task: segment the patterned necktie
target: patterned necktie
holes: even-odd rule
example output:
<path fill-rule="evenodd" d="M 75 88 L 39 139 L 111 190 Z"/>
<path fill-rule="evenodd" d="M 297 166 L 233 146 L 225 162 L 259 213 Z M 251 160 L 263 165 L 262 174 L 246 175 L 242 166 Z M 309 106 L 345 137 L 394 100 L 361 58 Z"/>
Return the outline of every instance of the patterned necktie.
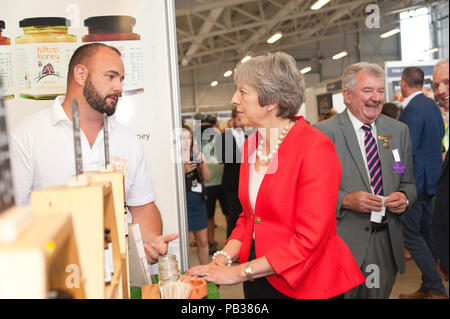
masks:
<path fill-rule="evenodd" d="M 372 126 L 366 123 L 361 127 L 365 132 L 365 139 L 364 141 L 368 167 L 371 180 L 371 185 L 373 189 L 374 194 L 383 196 L 382 176 L 381 165 L 376 144 L 376 141 L 371 132 Z"/>

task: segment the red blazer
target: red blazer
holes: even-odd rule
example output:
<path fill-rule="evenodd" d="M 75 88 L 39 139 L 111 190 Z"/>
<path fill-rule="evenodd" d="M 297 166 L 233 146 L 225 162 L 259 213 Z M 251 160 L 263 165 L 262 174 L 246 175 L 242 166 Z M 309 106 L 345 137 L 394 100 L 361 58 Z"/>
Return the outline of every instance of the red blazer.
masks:
<path fill-rule="evenodd" d="M 240 253 L 240 263 L 248 261 L 252 241 L 253 227 L 255 231 L 255 251 L 257 257 L 265 256 L 277 274 L 266 277 L 270 284 L 281 293 L 294 298 L 330 298 L 343 293 L 364 282 L 365 278 L 358 267 L 348 247 L 336 233 L 336 222 L 335 211 L 341 175 L 340 162 L 332 142 L 328 137 L 308 124 L 301 116 L 285 138 L 278 151 L 278 156 L 273 159 L 261 184 L 255 205 L 254 216 L 249 197 L 249 156 L 256 150 L 258 133 L 251 135 L 246 141 L 243 148 L 243 159 L 240 172 L 239 196 L 243 209 L 236 226 L 229 239 L 237 239 L 242 242 Z"/>

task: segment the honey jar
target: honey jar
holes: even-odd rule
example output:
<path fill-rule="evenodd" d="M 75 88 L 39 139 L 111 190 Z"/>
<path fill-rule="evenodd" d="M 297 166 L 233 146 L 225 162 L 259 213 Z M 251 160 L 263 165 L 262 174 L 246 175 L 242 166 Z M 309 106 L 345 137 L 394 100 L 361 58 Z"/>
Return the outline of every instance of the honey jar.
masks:
<path fill-rule="evenodd" d="M 144 90 L 143 52 L 141 38 L 139 34 L 133 32 L 133 28 L 136 22 L 136 18 L 129 16 L 115 15 L 109 16 L 100 16 L 90 17 L 84 20 L 84 24 L 88 29 L 88 34 L 82 37 L 82 42 L 101 42 L 117 48 L 121 52 L 124 65 L 125 74 L 125 78 L 122 84 L 123 88 L 122 95 L 131 95 L 143 92 Z"/>
<path fill-rule="evenodd" d="M 0 84 L 3 89 L 4 98 L 7 99 L 14 97 L 12 90 L 13 90 L 12 65 L 12 52 L 10 38 L 6 37 L 2 35 L 3 31 L 5 28 L 5 22 L 2 20 L 0 20 Z"/>
<path fill-rule="evenodd" d="M 70 20 L 60 17 L 40 17 L 36 18 L 28 18 L 20 21 L 19 25 L 25 34 L 16 38 L 16 48 L 18 72 L 18 84 L 20 97 L 39 100 L 54 99 L 56 96 L 65 94 L 67 78 L 67 70 L 70 59 L 77 46 L 76 41 L 76 36 L 69 34 L 67 29 L 70 25 Z"/>

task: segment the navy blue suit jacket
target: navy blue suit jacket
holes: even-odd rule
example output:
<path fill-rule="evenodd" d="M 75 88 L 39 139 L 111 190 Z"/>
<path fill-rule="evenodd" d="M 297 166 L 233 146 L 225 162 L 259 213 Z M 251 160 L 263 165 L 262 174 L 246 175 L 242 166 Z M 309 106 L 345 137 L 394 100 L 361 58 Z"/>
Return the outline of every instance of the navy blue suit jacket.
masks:
<path fill-rule="evenodd" d="M 410 132 L 412 142 L 413 152 L 414 174 L 418 195 L 424 194 L 435 195 L 435 186 L 438 180 L 442 166 L 442 158 L 441 147 L 445 129 L 442 115 L 438 107 L 434 101 L 423 94 L 419 94 L 410 101 L 405 109 L 400 116 L 399 120 L 408 125 Z"/>

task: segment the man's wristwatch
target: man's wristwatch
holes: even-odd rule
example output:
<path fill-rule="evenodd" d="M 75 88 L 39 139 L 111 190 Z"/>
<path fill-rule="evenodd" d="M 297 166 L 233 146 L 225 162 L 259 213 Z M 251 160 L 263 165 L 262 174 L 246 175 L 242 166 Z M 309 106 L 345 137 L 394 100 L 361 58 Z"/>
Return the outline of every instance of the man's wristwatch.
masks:
<path fill-rule="evenodd" d="M 252 269 L 250 267 L 250 263 L 248 262 L 246 262 L 245 267 L 245 273 L 249 281 L 254 281 L 252 274 Z"/>
<path fill-rule="evenodd" d="M 404 194 L 406 198 L 406 202 L 407 206 L 406 207 L 405 212 L 409 209 L 410 205 L 410 203 L 408 197 L 404 191 L 398 191 Z"/>

